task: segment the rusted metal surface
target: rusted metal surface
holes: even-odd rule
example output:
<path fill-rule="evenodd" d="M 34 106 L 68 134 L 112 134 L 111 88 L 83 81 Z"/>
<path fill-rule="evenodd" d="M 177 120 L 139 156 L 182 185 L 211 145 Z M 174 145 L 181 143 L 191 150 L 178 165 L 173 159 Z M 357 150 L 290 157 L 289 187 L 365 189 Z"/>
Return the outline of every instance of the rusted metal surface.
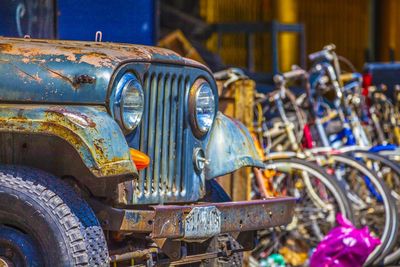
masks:
<path fill-rule="evenodd" d="M 121 255 L 114 255 L 110 256 L 110 261 L 111 263 L 125 261 L 133 259 L 148 259 L 151 255 L 153 253 L 158 253 L 158 249 L 156 248 L 148 248 L 150 249 L 139 250 L 126 253 L 125 253 Z"/>
<path fill-rule="evenodd" d="M 24 39 L 11 38 L 0 38 L 0 72 L 2 76 L 0 83 L 0 100 L 7 101 L 16 101 L 70 103 L 106 103 L 107 90 L 114 72 L 122 63 L 131 62 L 158 62 L 190 66 L 209 71 L 206 67 L 192 60 L 188 60 L 169 50 L 153 47 L 125 44 L 93 42 Z"/>
<path fill-rule="evenodd" d="M 277 198 L 257 201 L 228 202 L 226 203 L 211 203 L 195 205 L 194 206 L 215 206 L 221 213 L 221 233 L 226 233 L 247 231 L 263 229 L 275 226 L 287 224 L 291 221 L 293 213 L 294 204 L 294 199 L 290 198 Z M 193 206 L 156 206 L 155 211 L 154 229 L 152 235 L 155 238 L 184 238 L 184 217 L 189 213 Z"/>
<path fill-rule="evenodd" d="M 105 230 L 149 233 L 153 239 L 161 239 L 165 238 L 172 239 L 185 240 L 185 217 L 196 207 L 204 207 L 215 206 L 220 213 L 221 223 L 221 233 L 228 233 L 250 231 L 262 229 L 288 224 L 292 219 L 295 202 L 295 198 L 274 198 L 265 200 L 234 202 L 198 204 L 192 205 L 161 205 L 153 206 L 151 210 L 125 210 L 115 209 L 106 206 L 92 205 Z M 200 231 L 196 237 L 199 240 L 209 237 L 203 236 Z M 192 236 L 187 240 L 194 240 Z M 111 224 L 111 219 L 114 220 Z"/>
<path fill-rule="evenodd" d="M 153 239 L 158 248 L 160 248 L 165 255 L 167 255 L 170 261 L 175 261 L 181 259 L 184 255 L 185 253 L 183 249 L 182 251 L 182 242 L 179 240 L 174 240 L 166 238 L 162 238 L 164 239 Z"/>
<path fill-rule="evenodd" d="M 136 210 L 122 209 L 114 208 L 101 202 L 97 201 L 93 199 L 87 199 L 90 205 L 96 213 L 96 216 L 99 220 L 104 230 L 117 231 L 122 231 L 144 233 L 149 233 L 153 230 L 154 210 Z"/>
<path fill-rule="evenodd" d="M 256 150 L 252 139 L 248 131 L 244 125 L 238 121 L 229 118 L 218 111 L 214 124 L 208 144 L 207 143 L 206 156 L 209 163 L 206 166 L 206 179 L 211 179 L 234 171 L 245 166 L 251 166 L 263 168 L 264 165 Z"/>
<path fill-rule="evenodd" d="M 218 235 L 221 231 L 221 212 L 214 206 L 209 206 L 205 207 L 194 207 L 190 212 L 185 218 L 185 234 L 184 238 L 187 240 L 197 240 L 199 236 L 206 239 Z"/>
<path fill-rule="evenodd" d="M 185 257 L 178 261 L 172 262 L 171 261 L 171 266 L 176 266 L 185 265 L 193 263 L 200 262 L 204 260 L 217 258 L 219 255 L 218 251 L 214 251 L 216 252 L 210 252 L 202 254 L 194 255 L 192 255 Z"/>
<path fill-rule="evenodd" d="M 252 201 L 232 202 L 220 203 L 215 206 L 221 211 L 222 223 L 221 232 L 239 232 L 263 229 L 266 229 L 270 227 L 278 226 L 287 224 L 291 222 L 293 215 L 293 211 L 295 204 L 295 200 L 292 198 L 271 198 L 271 199 Z"/>
<path fill-rule="evenodd" d="M 96 177 L 111 176 L 125 174 L 130 175 L 131 178 L 137 177 L 137 171 L 130 158 L 129 148 L 120 129 L 113 119 L 109 115 L 104 107 L 86 106 L 68 106 L 46 105 L 10 104 L 0 104 L 0 132 L 11 132 L 31 134 L 43 134 L 56 136 L 65 140 L 77 151 L 85 164 Z"/>

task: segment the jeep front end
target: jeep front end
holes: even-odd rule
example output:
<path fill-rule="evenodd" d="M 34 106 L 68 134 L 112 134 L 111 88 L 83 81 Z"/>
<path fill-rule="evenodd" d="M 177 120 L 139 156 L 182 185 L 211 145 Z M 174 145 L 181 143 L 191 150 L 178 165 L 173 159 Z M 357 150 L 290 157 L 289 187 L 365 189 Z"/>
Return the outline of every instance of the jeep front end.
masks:
<path fill-rule="evenodd" d="M 101 261 L 95 255 L 73 258 L 88 264 L 105 264 L 110 260 L 116 264 L 169 264 L 185 264 L 223 259 L 230 260 L 243 251 L 253 249 L 255 231 L 290 223 L 295 200 L 288 198 L 276 198 L 254 201 L 228 202 L 221 191 L 213 179 L 244 166 L 263 167 L 247 130 L 242 124 L 219 113 L 217 88 L 211 72 L 203 65 L 181 57 L 171 51 L 150 47 L 123 44 L 0 38 L 0 139 L 9 141 L 0 154 L 1 163 L 39 169 L 55 178 L 34 178 L 17 168 L 5 169 L 3 173 L 12 172 L 23 181 L 41 185 L 43 179 L 57 183 L 57 179 L 66 180 L 69 187 L 74 188 L 82 201 L 87 201 L 97 217 L 87 225 L 79 212 L 75 215 L 80 221 L 81 236 L 87 236 L 93 227 L 101 227 L 105 234 L 110 257 Z M 21 223 L 21 229 L 28 233 L 33 224 Z M 0 206 L 0 225 L 7 220 L 3 219 Z M 10 188 L 5 181 L 0 187 Z M 52 189 L 57 195 L 59 186 Z M 76 211 L 70 208 L 71 215 Z M 88 247 L 85 251 L 94 250 Z"/>

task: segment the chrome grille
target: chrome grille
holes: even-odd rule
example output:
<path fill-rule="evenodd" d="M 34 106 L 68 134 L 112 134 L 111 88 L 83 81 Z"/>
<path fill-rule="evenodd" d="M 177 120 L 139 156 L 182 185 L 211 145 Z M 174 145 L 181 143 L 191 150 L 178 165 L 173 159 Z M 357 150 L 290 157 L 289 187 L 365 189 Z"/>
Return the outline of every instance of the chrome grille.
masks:
<path fill-rule="evenodd" d="M 137 202 L 146 203 L 156 203 L 164 201 L 179 201 L 179 199 L 184 197 L 186 192 L 185 188 L 186 184 L 184 179 L 185 167 L 186 163 L 185 150 L 184 122 L 185 118 L 185 99 L 186 91 L 189 87 L 189 79 L 182 74 L 155 72 L 150 72 L 145 75 L 144 82 L 145 108 L 140 129 L 140 133 L 139 150 L 150 156 L 151 160 L 149 167 L 144 170 L 139 172 L 139 179 L 135 184 L 133 192 Z"/>

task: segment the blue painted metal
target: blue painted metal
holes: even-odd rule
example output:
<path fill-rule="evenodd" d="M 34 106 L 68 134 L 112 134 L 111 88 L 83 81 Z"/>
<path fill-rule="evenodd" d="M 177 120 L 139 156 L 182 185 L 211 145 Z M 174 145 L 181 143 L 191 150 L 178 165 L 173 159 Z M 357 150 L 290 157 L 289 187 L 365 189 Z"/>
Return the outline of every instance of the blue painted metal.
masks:
<path fill-rule="evenodd" d="M 372 196 L 376 198 L 378 202 L 382 203 L 383 201 L 382 195 L 381 195 L 372 183 L 368 176 L 364 176 L 364 180 L 366 184 L 368 189 L 372 195 Z"/>
<path fill-rule="evenodd" d="M 78 106 L 72 106 L 9 104 L 0 104 L 0 132 L 13 132 L 29 134 L 33 133 L 50 135 L 59 137 L 66 141 L 75 148 L 80 155 L 83 161 L 93 174 L 98 177 L 118 175 L 123 174 L 137 176 L 137 171 L 130 157 L 129 149 L 121 130 L 104 107 Z"/>
<path fill-rule="evenodd" d="M 44 102 L 69 103 L 73 102 L 86 103 L 106 103 L 107 90 L 114 72 L 120 64 L 127 62 L 160 62 L 174 64 L 192 65 L 205 69 L 202 65 L 183 58 L 171 51 L 158 48 L 134 45 L 120 45 L 107 43 L 84 42 L 7 38 L 0 38 L 0 72 L 2 76 L 0 80 L 0 100 L 7 101 Z M 83 75 L 92 78 L 92 82 L 79 82 L 79 78 Z"/>
<path fill-rule="evenodd" d="M 241 123 L 225 116 L 220 112 L 218 112 L 214 124 L 206 152 L 206 157 L 209 163 L 206 166 L 206 179 L 211 179 L 234 171 L 245 166 L 254 166 L 264 168 L 264 164 L 257 151 L 251 136 L 246 127 Z"/>
<path fill-rule="evenodd" d="M 369 149 L 370 152 L 373 152 L 378 153 L 384 151 L 396 151 L 399 147 L 396 145 L 390 144 L 386 144 L 388 145 L 380 145 L 374 146 Z"/>
<path fill-rule="evenodd" d="M 88 0 L 84 1 L 78 0 L 57 0 L 58 18 L 58 36 L 60 39 L 83 40 L 94 40 L 96 31 L 102 31 L 103 35 L 103 41 L 130 43 L 152 45 L 155 43 L 155 0 Z"/>
<path fill-rule="evenodd" d="M 345 140 L 344 146 L 352 146 L 357 144 L 355 137 L 352 130 L 349 126 L 350 125 L 344 125 L 343 129 L 339 132 L 331 142 L 331 144 L 343 140 Z"/>

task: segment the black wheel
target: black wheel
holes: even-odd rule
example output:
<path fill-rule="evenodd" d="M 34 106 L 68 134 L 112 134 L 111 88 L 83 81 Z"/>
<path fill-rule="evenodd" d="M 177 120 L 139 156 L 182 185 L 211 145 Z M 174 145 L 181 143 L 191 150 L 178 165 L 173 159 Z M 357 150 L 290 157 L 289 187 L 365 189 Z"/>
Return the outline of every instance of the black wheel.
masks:
<path fill-rule="evenodd" d="M 0 226 L 0 266 L 27 266 L 38 267 L 43 266 L 44 262 L 42 256 L 37 249 L 37 245 L 33 239 L 27 234 L 17 229 L 10 227 L 4 226 Z"/>
<path fill-rule="evenodd" d="M 10 166 L 0 166 L 0 259 L 12 266 L 108 266 L 109 262 L 108 251 L 103 232 L 97 219 L 88 204 L 68 185 L 58 178 L 38 170 L 24 167 Z"/>

